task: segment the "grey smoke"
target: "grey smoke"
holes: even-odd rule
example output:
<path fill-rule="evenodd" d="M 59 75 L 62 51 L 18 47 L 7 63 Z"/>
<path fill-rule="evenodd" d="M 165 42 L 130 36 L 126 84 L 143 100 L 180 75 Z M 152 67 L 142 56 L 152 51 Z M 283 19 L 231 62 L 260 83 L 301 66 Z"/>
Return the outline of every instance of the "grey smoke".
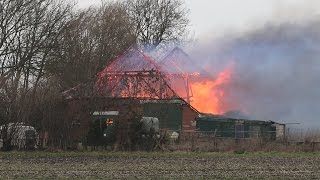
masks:
<path fill-rule="evenodd" d="M 233 61 L 235 66 L 233 77 L 229 85 L 222 87 L 226 92 L 226 96 L 225 103 L 232 102 L 236 102 L 234 106 L 229 110 L 239 110 L 243 111 L 253 119 L 270 120 L 278 121 L 287 123 L 300 122 L 303 127 L 311 127 L 320 128 L 320 21 L 308 22 L 301 24 L 293 24 L 285 23 L 277 25 L 266 25 L 263 27 L 247 33 L 226 35 L 218 41 L 213 40 L 209 43 L 194 46 L 189 52 L 193 58 L 200 63 L 213 74 L 217 74 L 220 71 L 229 63 Z"/>

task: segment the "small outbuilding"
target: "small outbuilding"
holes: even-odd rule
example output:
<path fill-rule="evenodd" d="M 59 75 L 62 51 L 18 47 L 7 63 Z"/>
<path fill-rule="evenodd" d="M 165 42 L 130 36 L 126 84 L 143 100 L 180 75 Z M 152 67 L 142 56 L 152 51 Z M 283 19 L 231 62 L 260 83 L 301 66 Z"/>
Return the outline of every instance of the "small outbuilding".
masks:
<path fill-rule="evenodd" d="M 267 140 L 283 140 L 285 136 L 285 124 L 282 124 L 271 121 L 252 120 L 244 119 L 240 119 L 230 118 L 218 115 L 201 114 L 196 118 L 197 120 L 196 126 L 198 131 L 205 133 L 209 133 L 219 138 L 229 138 L 240 139 L 261 138 Z"/>

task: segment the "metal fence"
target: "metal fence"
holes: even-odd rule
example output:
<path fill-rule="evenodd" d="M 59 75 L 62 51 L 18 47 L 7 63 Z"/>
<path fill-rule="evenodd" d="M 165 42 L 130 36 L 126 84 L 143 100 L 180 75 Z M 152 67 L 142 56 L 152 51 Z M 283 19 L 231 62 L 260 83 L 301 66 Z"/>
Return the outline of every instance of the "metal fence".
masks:
<path fill-rule="evenodd" d="M 284 133 L 282 136 L 277 136 L 277 132 L 275 131 L 266 131 L 262 132 L 252 131 L 243 131 L 239 132 L 233 131 L 182 131 L 166 130 L 162 130 L 161 134 L 166 136 L 168 138 L 181 141 L 185 141 L 196 138 L 197 139 L 201 140 L 222 139 L 261 139 L 273 141 L 279 141 L 287 139 Z"/>

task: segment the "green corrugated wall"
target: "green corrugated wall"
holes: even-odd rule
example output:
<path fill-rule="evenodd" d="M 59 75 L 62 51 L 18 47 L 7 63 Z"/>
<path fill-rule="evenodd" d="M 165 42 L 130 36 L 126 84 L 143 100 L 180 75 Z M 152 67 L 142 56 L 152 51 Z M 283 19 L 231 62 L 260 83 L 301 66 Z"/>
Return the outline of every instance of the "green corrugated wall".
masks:
<path fill-rule="evenodd" d="M 210 131 L 210 133 L 212 133 L 216 132 L 216 136 L 218 137 L 222 137 L 235 138 L 237 135 L 237 138 L 248 138 L 261 137 L 269 139 L 274 139 L 275 137 L 275 127 L 272 126 L 271 122 L 265 121 L 245 120 L 225 119 L 216 119 L 209 116 L 204 116 L 200 118 L 197 118 L 197 129 L 200 131 L 205 131 L 203 132 Z M 237 125 L 239 125 L 242 132 L 242 133 L 238 131 L 236 135 L 235 130 Z"/>
<path fill-rule="evenodd" d="M 235 125 L 233 121 L 226 121 L 218 120 L 220 121 L 210 120 L 202 120 L 202 119 L 197 121 L 197 129 L 199 129 L 201 131 L 205 131 L 216 132 L 216 136 L 219 137 L 235 137 L 235 131 L 234 133 Z"/>
<path fill-rule="evenodd" d="M 160 128 L 166 128 L 174 130 L 180 130 L 182 125 L 182 108 L 180 104 L 174 104 L 156 103 L 148 103 L 144 104 L 144 112 L 143 116 L 154 117 L 158 117 L 159 121 Z"/>

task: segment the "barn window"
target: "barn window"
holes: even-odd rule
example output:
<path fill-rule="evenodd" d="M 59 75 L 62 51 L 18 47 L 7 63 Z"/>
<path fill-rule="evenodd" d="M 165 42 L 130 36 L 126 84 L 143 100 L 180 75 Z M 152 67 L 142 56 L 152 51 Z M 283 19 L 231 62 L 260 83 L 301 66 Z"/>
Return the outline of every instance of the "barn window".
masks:
<path fill-rule="evenodd" d="M 112 125 L 113 125 L 113 119 L 109 118 L 107 118 L 106 121 L 105 121 L 107 126 Z"/>

